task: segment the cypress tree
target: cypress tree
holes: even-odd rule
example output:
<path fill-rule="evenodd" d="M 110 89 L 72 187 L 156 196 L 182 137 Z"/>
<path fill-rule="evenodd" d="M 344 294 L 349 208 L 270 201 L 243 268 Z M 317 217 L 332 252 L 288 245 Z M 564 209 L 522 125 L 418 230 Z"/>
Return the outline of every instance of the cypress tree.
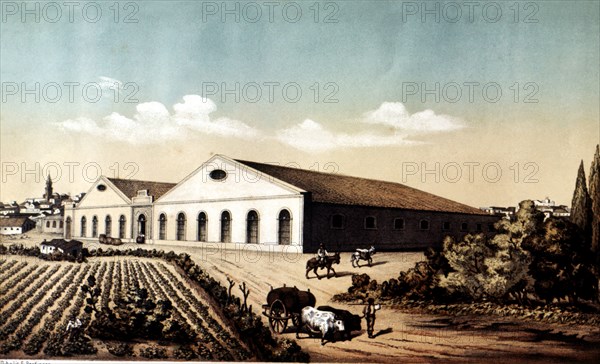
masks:
<path fill-rule="evenodd" d="M 590 244 L 592 232 L 591 230 L 592 224 L 592 202 L 588 192 L 583 160 L 582 160 L 579 167 L 575 188 L 572 201 L 570 220 L 584 232 L 586 244 Z"/>
<path fill-rule="evenodd" d="M 592 233 L 591 248 L 594 252 L 598 252 L 600 237 L 600 146 L 597 145 L 589 176 L 589 193 L 592 203 Z"/>

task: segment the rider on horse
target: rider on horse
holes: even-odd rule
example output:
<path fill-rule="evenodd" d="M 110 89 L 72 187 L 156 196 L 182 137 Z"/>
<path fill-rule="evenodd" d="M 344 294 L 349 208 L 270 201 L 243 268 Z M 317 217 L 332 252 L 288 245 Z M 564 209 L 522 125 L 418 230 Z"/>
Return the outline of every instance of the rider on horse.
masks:
<path fill-rule="evenodd" d="M 328 253 L 326 249 L 325 248 L 323 243 L 321 243 L 317 252 L 317 258 L 320 266 L 324 266 L 327 260 Z"/>

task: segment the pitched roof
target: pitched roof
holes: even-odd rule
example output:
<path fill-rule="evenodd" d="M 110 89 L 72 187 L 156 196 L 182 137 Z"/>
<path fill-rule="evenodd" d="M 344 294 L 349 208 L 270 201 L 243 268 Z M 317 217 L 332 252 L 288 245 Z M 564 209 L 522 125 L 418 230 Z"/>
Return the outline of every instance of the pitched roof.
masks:
<path fill-rule="evenodd" d="M 19 216 L 17 217 L 10 217 L 0 218 L 0 227 L 19 227 L 23 226 L 25 222 L 29 219 L 27 216 Z"/>
<path fill-rule="evenodd" d="M 76 240 L 72 240 L 68 241 L 63 239 L 53 239 L 49 242 L 44 240 L 41 244 L 43 245 L 52 246 L 62 249 L 63 251 L 67 251 L 73 248 L 81 248 L 83 244 L 82 242 Z"/>
<path fill-rule="evenodd" d="M 169 183 L 124 179 L 108 178 L 108 180 L 114 184 L 120 191 L 130 199 L 136 196 L 139 190 L 148 190 L 148 194 L 154 197 L 154 201 L 160 197 L 176 185 L 175 183 Z"/>
<path fill-rule="evenodd" d="M 237 162 L 302 189 L 312 193 L 312 198 L 314 202 L 374 207 L 395 208 L 414 210 L 446 212 L 481 215 L 487 215 L 486 213 L 476 208 L 463 204 L 426 192 L 397 183 L 328 173 L 319 172 L 240 160 L 236 160 Z"/>

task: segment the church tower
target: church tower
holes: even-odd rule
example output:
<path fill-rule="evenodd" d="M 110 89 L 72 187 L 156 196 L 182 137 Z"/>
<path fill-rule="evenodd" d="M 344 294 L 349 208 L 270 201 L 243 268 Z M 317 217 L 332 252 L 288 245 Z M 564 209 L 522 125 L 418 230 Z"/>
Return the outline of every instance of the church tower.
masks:
<path fill-rule="evenodd" d="M 50 175 L 47 176 L 45 192 L 44 197 L 46 200 L 50 200 L 52 197 L 53 192 L 52 181 L 50 177 Z"/>

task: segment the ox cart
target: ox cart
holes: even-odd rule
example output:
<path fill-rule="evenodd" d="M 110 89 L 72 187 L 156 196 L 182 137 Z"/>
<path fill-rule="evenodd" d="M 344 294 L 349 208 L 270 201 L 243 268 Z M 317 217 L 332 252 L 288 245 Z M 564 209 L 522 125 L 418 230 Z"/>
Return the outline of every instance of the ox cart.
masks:
<path fill-rule="evenodd" d="M 300 315 L 303 308 L 307 306 L 314 307 L 316 303 L 316 297 L 309 291 L 302 291 L 295 287 L 283 287 L 271 289 L 267 296 L 267 303 L 262 305 L 263 311 L 263 315 L 267 317 L 269 321 L 269 325 L 273 331 L 280 334 L 284 332 L 288 325 L 290 318 L 296 327 L 301 324 L 301 319 Z"/>

